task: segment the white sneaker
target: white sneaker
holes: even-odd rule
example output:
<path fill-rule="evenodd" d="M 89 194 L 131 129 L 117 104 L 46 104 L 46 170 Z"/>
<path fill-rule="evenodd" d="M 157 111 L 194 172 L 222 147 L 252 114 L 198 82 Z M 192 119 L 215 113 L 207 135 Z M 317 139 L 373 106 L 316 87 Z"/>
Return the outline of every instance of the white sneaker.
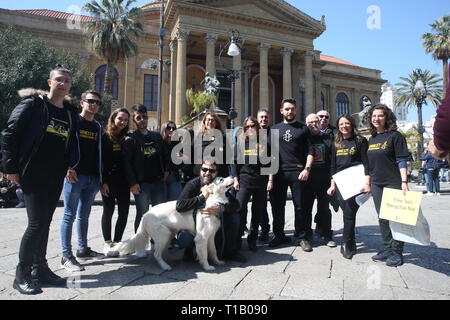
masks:
<path fill-rule="evenodd" d="M 114 248 L 114 243 L 111 241 L 107 241 L 104 246 L 103 252 L 106 257 L 110 257 L 112 258 L 117 257 L 121 254 L 116 250 L 112 248 Z"/>
<path fill-rule="evenodd" d="M 434 195 L 440 196 L 440 193 L 439 192 Z"/>
<path fill-rule="evenodd" d="M 427 192 L 426 194 L 427 196 L 431 196 L 434 194 L 431 192 Z"/>

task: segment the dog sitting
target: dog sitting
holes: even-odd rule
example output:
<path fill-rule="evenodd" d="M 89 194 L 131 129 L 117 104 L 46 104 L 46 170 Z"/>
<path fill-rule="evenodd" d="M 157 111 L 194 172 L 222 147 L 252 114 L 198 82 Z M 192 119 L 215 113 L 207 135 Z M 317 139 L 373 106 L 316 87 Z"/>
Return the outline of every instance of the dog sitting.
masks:
<path fill-rule="evenodd" d="M 168 271 L 172 269 L 163 259 L 163 254 L 169 246 L 171 239 L 180 231 L 190 231 L 196 235 L 194 241 L 196 246 L 197 258 L 199 262 L 205 271 L 213 271 L 216 269 L 208 263 L 208 257 L 216 265 L 224 265 L 224 262 L 218 259 L 215 243 L 215 235 L 221 224 L 219 215 L 208 215 L 198 212 L 194 222 L 194 210 L 181 213 L 176 210 L 176 200 L 153 207 L 143 217 L 136 234 L 129 240 L 119 244 L 111 250 L 116 250 L 122 255 L 130 254 L 136 251 L 136 255 L 142 257 L 146 255 L 145 248 L 148 243 L 150 237 L 153 241 L 154 257 L 160 265 L 162 269 Z M 226 193 L 233 185 L 233 178 L 229 177 L 227 178 L 216 178 L 207 187 L 210 194 L 206 201 L 206 207 L 222 206 L 229 202 Z"/>

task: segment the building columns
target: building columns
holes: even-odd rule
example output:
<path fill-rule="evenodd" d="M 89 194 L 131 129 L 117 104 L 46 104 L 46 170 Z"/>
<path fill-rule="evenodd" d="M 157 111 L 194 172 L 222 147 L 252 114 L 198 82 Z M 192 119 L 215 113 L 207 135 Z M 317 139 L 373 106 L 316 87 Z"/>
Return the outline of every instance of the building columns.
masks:
<path fill-rule="evenodd" d="M 329 106 L 330 110 L 329 111 L 331 119 L 330 118 L 330 123 L 332 123 L 337 120 L 336 113 L 337 115 L 336 104 L 336 98 L 337 90 L 336 85 L 330 85 L 330 89 Z"/>
<path fill-rule="evenodd" d="M 206 71 L 212 78 L 216 75 L 215 54 L 215 45 L 218 38 L 218 34 L 207 34 L 205 38 L 206 46 Z"/>
<path fill-rule="evenodd" d="M 293 97 L 292 86 L 292 54 L 294 50 L 290 48 L 284 48 L 282 49 L 281 50 L 281 54 L 283 58 L 283 99 L 291 98 Z"/>
<path fill-rule="evenodd" d="M 176 87 L 176 94 L 175 121 L 179 126 L 182 122 L 182 117 L 187 114 L 186 93 L 187 64 L 187 42 L 189 31 L 184 29 L 178 29 L 176 36 L 177 38 L 177 64 Z"/>
<path fill-rule="evenodd" d="M 171 59 L 170 82 L 170 88 L 169 111 L 169 119 L 174 120 L 176 119 L 176 78 L 177 72 L 176 74 L 177 68 L 177 42 L 176 40 L 172 40 L 169 45 L 171 54 Z"/>
<path fill-rule="evenodd" d="M 308 50 L 305 54 L 305 116 L 306 116 L 314 112 L 315 109 L 314 104 L 314 89 L 313 68 L 312 64 L 313 62 L 313 56 L 314 56 L 313 52 L 309 51 Z"/>
<path fill-rule="evenodd" d="M 350 110 L 350 114 L 352 114 L 357 113 L 361 111 L 360 108 L 360 89 L 357 89 L 353 88 L 352 91 L 352 105 Z"/>
<path fill-rule="evenodd" d="M 259 105 L 258 109 L 270 109 L 269 98 L 269 83 L 268 52 L 271 46 L 270 44 L 265 43 L 261 43 L 258 47 L 260 54 L 260 90 Z"/>

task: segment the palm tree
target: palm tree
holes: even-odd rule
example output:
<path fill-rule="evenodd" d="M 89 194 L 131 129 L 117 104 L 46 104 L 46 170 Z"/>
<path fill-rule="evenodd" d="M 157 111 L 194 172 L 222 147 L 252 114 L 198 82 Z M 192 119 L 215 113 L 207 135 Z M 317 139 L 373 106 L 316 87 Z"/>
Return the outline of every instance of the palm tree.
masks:
<path fill-rule="evenodd" d="M 93 51 L 107 62 L 106 67 L 104 91 L 108 94 L 112 94 L 112 72 L 115 64 L 122 59 L 128 58 L 136 54 L 138 50 L 138 46 L 135 39 L 143 33 L 143 26 L 137 19 L 141 16 L 143 12 L 141 8 L 137 7 L 129 8 L 137 0 L 102 0 L 101 4 L 96 1 L 91 1 L 84 6 L 84 10 L 92 14 L 97 19 L 91 22 L 87 22 L 85 26 L 89 36 L 90 41 Z"/>
<path fill-rule="evenodd" d="M 425 87 L 427 94 L 424 102 L 426 106 L 429 100 L 436 108 L 440 104 L 443 95 L 443 91 L 440 83 L 442 80 L 438 74 L 429 74 L 432 73 L 428 70 L 416 69 L 409 74 L 409 78 L 401 77 L 400 79 L 404 81 L 404 82 L 397 83 L 395 84 L 398 95 L 394 102 L 396 106 L 400 106 L 405 105 L 409 111 L 410 106 L 417 106 L 418 92 L 415 87 L 418 80 L 422 81 Z"/>
<path fill-rule="evenodd" d="M 432 53 L 435 60 L 442 60 L 443 64 L 444 91 L 448 85 L 449 73 L 449 69 L 448 62 L 450 58 L 450 15 L 446 15 L 436 21 L 429 26 L 433 29 L 434 33 L 427 33 L 422 35 L 423 45 L 427 54 Z"/>

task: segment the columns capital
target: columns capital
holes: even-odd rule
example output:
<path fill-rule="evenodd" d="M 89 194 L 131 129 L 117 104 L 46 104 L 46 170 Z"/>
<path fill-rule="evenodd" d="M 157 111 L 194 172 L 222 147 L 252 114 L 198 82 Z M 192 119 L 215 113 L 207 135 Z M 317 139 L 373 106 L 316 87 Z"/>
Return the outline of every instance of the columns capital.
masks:
<path fill-rule="evenodd" d="M 176 53 L 177 49 L 177 41 L 178 40 L 174 39 L 169 42 L 169 46 L 171 53 Z"/>
<path fill-rule="evenodd" d="M 307 50 L 309 51 L 305 51 L 304 54 L 305 59 L 310 59 L 314 58 L 315 55 L 313 51 Z"/>
<path fill-rule="evenodd" d="M 214 44 L 218 39 L 218 34 L 213 33 L 210 33 L 206 34 L 206 35 L 204 39 L 206 43 Z"/>
<path fill-rule="evenodd" d="M 186 41 L 189 35 L 190 31 L 190 30 L 185 29 L 181 28 L 178 28 L 176 33 L 176 37 L 178 41 Z"/>
<path fill-rule="evenodd" d="M 271 48 L 271 44 L 267 43 L 263 43 L 263 42 L 258 46 L 257 47 L 258 51 L 267 51 Z"/>
<path fill-rule="evenodd" d="M 294 49 L 290 48 L 283 47 L 280 51 L 280 52 L 283 57 L 286 56 L 290 57 L 294 53 Z"/>

